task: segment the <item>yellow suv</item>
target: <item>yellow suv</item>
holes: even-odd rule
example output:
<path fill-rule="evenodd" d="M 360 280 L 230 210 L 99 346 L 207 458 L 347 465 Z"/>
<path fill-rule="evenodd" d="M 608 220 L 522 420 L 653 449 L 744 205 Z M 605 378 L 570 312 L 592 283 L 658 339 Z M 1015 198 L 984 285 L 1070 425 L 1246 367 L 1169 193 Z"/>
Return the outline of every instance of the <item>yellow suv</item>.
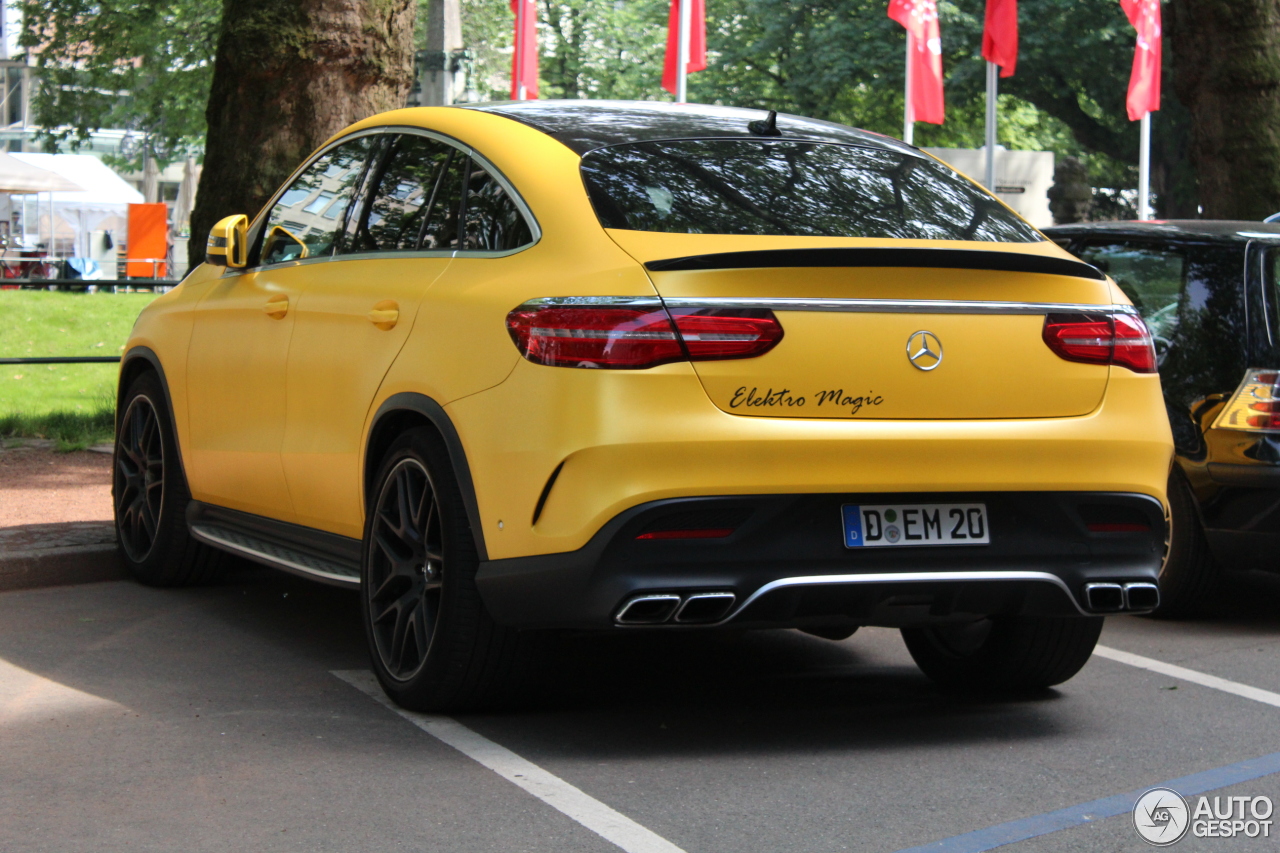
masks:
<path fill-rule="evenodd" d="M 1089 658 L 1105 613 L 1156 607 L 1172 446 L 1149 332 L 1119 289 L 1097 270 L 1069 256 L 982 189 L 921 151 L 888 138 L 826 122 L 750 110 L 658 103 L 541 101 L 395 111 L 353 124 L 308 159 L 255 218 L 228 216 L 211 231 L 207 262 L 140 315 L 121 365 L 114 496 L 122 556 L 141 581 L 165 586 L 210 578 L 224 552 L 360 591 L 373 665 L 389 696 L 409 708 L 444 709 L 488 703 L 510 680 L 535 629 L 666 630 L 789 626 L 838 640 L 863 625 L 898 626 L 921 669 L 944 685 L 1038 687 L 1069 679 Z"/>

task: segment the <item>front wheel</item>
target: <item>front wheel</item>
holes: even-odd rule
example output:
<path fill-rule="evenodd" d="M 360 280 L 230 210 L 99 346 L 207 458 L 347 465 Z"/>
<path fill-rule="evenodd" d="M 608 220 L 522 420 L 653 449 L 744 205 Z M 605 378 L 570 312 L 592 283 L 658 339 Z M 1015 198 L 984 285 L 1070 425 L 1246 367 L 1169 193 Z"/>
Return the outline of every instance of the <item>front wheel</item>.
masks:
<path fill-rule="evenodd" d="M 1100 636 L 1104 620 L 1099 617 L 990 617 L 972 622 L 903 628 L 902 635 L 909 651 L 920 669 L 933 681 L 948 688 L 1004 691 L 1041 689 L 1064 682 L 1074 676 L 1089 659 Z"/>
<path fill-rule="evenodd" d="M 381 463 L 371 496 L 365 529 L 360 602 L 374 671 L 386 693 L 399 705 L 416 711 L 449 711 L 491 705 L 507 697 L 526 641 L 519 633 L 495 624 L 481 601 L 474 579 L 479 564 L 475 542 L 447 452 L 434 432 L 424 427 L 406 433 L 392 445 Z"/>

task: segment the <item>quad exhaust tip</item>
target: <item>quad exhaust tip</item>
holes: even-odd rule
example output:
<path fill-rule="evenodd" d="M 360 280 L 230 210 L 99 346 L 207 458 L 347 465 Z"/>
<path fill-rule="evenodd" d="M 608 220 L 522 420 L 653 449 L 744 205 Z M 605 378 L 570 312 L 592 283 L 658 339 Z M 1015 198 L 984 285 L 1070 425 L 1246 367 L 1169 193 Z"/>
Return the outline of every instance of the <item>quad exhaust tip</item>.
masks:
<path fill-rule="evenodd" d="M 658 625 L 673 621 L 679 624 L 707 624 L 717 622 L 726 617 L 736 600 L 736 594 L 729 592 L 700 592 L 683 595 L 673 594 L 649 594 L 635 596 L 626 601 L 614 617 L 617 625 Z"/>
<path fill-rule="evenodd" d="M 1157 585 L 1149 582 L 1132 582 L 1130 583 L 1088 583 L 1084 588 L 1087 607 L 1091 611 L 1103 613 L 1146 611 L 1155 609 L 1161 603 Z"/>

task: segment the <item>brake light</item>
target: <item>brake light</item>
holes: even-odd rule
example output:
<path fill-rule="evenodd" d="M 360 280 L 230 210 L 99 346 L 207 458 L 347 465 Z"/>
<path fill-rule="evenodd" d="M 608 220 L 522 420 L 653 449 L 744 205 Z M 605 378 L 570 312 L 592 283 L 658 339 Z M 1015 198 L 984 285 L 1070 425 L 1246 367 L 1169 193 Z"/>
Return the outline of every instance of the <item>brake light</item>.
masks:
<path fill-rule="evenodd" d="M 1057 355 L 1068 361 L 1125 367 L 1139 373 L 1154 373 L 1157 368 L 1156 355 L 1152 338 L 1144 322 L 1138 315 L 1119 313 L 1115 314 L 1050 314 L 1046 316 L 1043 332 L 1044 341 Z"/>
<path fill-rule="evenodd" d="M 771 311 L 681 307 L 670 313 L 659 303 L 647 304 L 573 304 L 571 299 L 560 301 L 536 301 L 520 306 L 507 316 L 507 327 L 514 343 L 524 357 L 538 364 L 567 367 L 625 369 L 641 369 L 681 360 L 702 361 L 756 357 L 772 349 L 783 336 L 782 327 Z"/>
<path fill-rule="evenodd" d="M 1251 431 L 1280 431 L 1280 371 L 1272 370 L 1250 369 L 1240 386 L 1214 422 L 1213 427 Z"/>

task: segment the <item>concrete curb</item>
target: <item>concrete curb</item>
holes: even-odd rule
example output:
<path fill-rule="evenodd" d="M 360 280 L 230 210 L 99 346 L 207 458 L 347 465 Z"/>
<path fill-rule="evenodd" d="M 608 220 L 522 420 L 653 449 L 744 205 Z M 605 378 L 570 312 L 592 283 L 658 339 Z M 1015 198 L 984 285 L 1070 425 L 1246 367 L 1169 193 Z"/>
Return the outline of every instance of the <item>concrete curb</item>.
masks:
<path fill-rule="evenodd" d="M 116 546 L 111 544 L 88 545 L 18 551 L 0 552 L 0 592 L 117 580 L 123 579 L 127 576 Z"/>

